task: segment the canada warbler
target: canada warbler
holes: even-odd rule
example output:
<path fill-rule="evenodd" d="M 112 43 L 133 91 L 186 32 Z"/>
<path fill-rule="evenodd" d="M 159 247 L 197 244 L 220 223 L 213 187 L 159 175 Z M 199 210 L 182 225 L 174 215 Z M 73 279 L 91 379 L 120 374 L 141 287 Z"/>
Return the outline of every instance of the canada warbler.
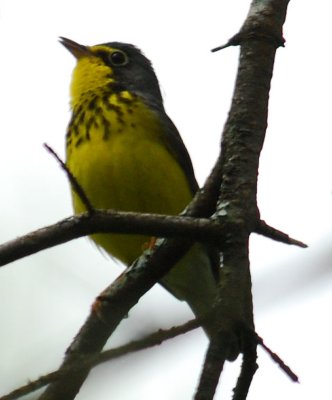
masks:
<path fill-rule="evenodd" d="M 60 38 L 61 43 L 75 56 L 77 63 L 73 73 L 71 85 L 71 101 L 72 117 L 69 124 L 66 139 L 66 160 L 68 168 L 75 177 L 89 199 L 94 208 L 175 215 L 181 212 L 188 204 L 198 188 L 191 161 L 186 148 L 175 126 L 165 112 L 157 78 L 150 62 L 134 45 L 115 42 L 86 47 L 66 38 Z M 161 283 L 179 299 L 187 301 L 196 316 L 201 317 L 211 309 L 216 293 L 216 275 L 213 271 L 211 259 L 206 249 L 200 244 L 195 244 L 187 254 L 163 279 Z M 91 238 L 110 254 L 127 265 L 131 264 L 142 252 L 149 238 L 143 235 L 105 234 L 94 234 Z M 80 198 L 72 191 L 75 214 L 85 211 L 85 207 Z M 204 328 L 209 335 L 209 326 Z"/>

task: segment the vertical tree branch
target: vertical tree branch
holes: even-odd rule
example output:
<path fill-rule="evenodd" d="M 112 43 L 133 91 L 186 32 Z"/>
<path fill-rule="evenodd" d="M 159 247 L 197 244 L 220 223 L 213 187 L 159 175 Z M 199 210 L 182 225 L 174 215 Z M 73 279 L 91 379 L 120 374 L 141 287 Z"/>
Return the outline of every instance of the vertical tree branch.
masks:
<path fill-rule="evenodd" d="M 221 338 L 221 335 L 211 340 L 206 355 L 204 363 L 204 367 L 201 375 L 200 380 L 194 399 L 197 400 L 212 400 L 214 396 L 224 364 L 226 358 L 226 354 L 222 351 L 224 342 Z"/>
<path fill-rule="evenodd" d="M 252 340 L 252 335 L 244 334 L 243 337 L 243 356 L 241 370 L 236 386 L 234 390 L 233 400 L 246 400 L 247 396 L 253 377 L 258 367 L 256 362 L 257 356 L 257 345 L 255 340 Z"/>
<path fill-rule="evenodd" d="M 223 340 L 219 341 L 220 347 L 215 346 L 209 350 L 215 352 L 214 359 L 222 359 L 225 355 L 228 360 L 235 359 L 241 351 L 244 357 L 240 377 L 234 394 L 237 400 L 245 398 L 256 369 L 256 343 L 243 341 L 244 334 L 239 326 L 254 330 L 254 324 L 248 244 L 250 233 L 254 231 L 259 220 L 259 213 L 257 205 L 257 182 L 259 159 L 264 141 L 267 124 L 269 94 L 276 50 L 278 46 L 283 45 L 282 28 L 286 15 L 288 0 L 253 0 L 247 18 L 239 33 L 230 40 L 228 45 L 241 45 L 239 65 L 231 107 L 222 138 L 222 180 L 215 218 L 219 219 L 228 232 L 223 252 L 223 267 L 221 271 L 220 289 L 217 307 L 219 314 L 219 328 L 223 335 Z M 201 382 L 209 365 L 205 364 L 203 370 Z"/>

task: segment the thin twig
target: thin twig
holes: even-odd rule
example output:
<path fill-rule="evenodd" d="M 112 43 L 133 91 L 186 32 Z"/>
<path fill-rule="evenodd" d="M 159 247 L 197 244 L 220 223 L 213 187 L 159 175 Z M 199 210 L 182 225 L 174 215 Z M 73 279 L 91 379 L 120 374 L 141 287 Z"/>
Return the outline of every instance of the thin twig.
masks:
<path fill-rule="evenodd" d="M 94 212 L 94 208 L 91 203 L 88 197 L 80 184 L 72 173 L 66 165 L 57 154 L 48 144 L 44 143 L 44 146 L 49 153 L 56 159 L 61 167 L 65 172 L 71 184 L 72 188 L 78 196 L 86 208 L 89 214 L 93 214 Z"/>
<path fill-rule="evenodd" d="M 238 33 L 231 38 L 223 45 L 218 46 L 212 49 L 211 48 L 211 52 L 216 52 L 227 48 L 233 46 L 237 46 L 241 44 L 240 34 Z"/>
<path fill-rule="evenodd" d="M 277 241 L 281 242 L 285 244 L 294 245 L 298 246 L 302 248 L 306 248 L 309 246 L 308 245 L 300 241 L 290 237 L 289 235 L 268 225 L 265 221 L 261 220 L 260 220 L 256 228 L 255 229 L 255 233 L 262 235 L 271 239 Z"/>
<path fill-rule="evenodd" d="M 285 364 L 285 362 L 275 353 L 267 346 L 264 343 L 262 338 L 256 334 L 255 333 L 256 337 L 257 343 L 268 353 L 275 363 L 279 364 L 278 365 L 287 375 L 293 382 L 299 383 L 299 379 L 297 375 L 293 372 L 289 366 Z"/>
<path fill-rule="evenodd" d="M 141 339 L 133 341 L 129 343 L 119 347 L 105 351 L 96 356 L 86 357 L 74 366 L 66 369 L 54 371 L 35 380 L 5 395 L 0 397 L 0 400 L 13 400 L 28 394 L 41 388 L 52 382 L 57 381 L 70 372 L 70 370 L 76 370 L 83 367 L 90 366 L 95 366 L 108 361 L 121 357 L 130 353 L 146 349 L 161 344 L 165 341 L 189 332 L 199 327 L 200 325 L 199 320 L 193 319 L 181 325 L 165 330 L 161 329 Z"/>
<path fill-rule="evenodd" d="M 247 337 L 247 341 L 251 341 L 256 347 L 257 343 L 259 345 L 267 352 L 274 362 L 278 364 L 278 365 L 288 376 L 293 382 L 299 382 L 299 378 L 298 377 L 284 361 L 264 343 L 263 339 L 252 329 L 248 327 L 243 324 L 241 324 L 241 328 L 245 338 Z"/>
<path fill-rule="evenodd" d="M 274 44 L 276 48 L 280 47 L 284 47 L 285 43 L 284 38 L 279 35 L 275 34 L 266 35 L 266 32 L 262 33 L 263 32 L 251 32 L 243 29 L 231 38 L 223 45 L 218 46 L 212 49 L 211 48 L 211 52 L 215 52 L 226 49 L 228 47 L 241 45 L 242 42 L 249 39 L 256 39 L 263 38 L 270 41 Z"/>

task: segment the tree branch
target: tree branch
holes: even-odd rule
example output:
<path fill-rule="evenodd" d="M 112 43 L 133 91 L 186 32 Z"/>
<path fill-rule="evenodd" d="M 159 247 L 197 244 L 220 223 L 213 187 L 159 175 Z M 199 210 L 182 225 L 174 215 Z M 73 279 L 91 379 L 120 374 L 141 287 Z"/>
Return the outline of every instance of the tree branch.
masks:
<path fill-rule="evenodd" d="M 196 241 L 200 241 L 212 243 L 217 241 L 221 247 L 225 241 L 227 231 L 219 221 L 205 218 L 197 218 L 185 216 L 173 216 L 153 214 L 141 214 L 130 212 L 123 212 L 108 210 L 96 210 L 92 213 L 86 213 L 64 219 L 52 225 L 37 230 L 0 245 L 0 267 L 7 264 L 38 252 L 83 236 L 102 233 L 144 234 L 149 236 L 172 237 L 186 237 Z M 295 245 L 303 248 L 307 247 L 304 243 L 290 237 L 286 234 L 267 225 L 264 221 L 260 221 L 255 229 L 256 233 L 290 245 Z"/>
<path fill-rule="evenodd" d="M 284 361 L 266 345 L 265 344 L 262 338 L 256 333 L 254 333 L 256 339 L 258 344 L 269 354 L 272 359 L 286 374 L 293 382 L 299 383 L 299 379 L 298 377 L 292 370 L 288 365 L 286 365 Z"/>
<path fill-rule="evenodd" d="M 123 212 L 108 210 L 94 210 L 93 214 L 85 213 L 77 216 L 73 216 L 60 221 L 55 224 L 42 228 L 23 236 L 3 244 L 0 247 L 0 267 L 6 264 L 48 248 L 61 244 L 80 237 L 97 233 L 109 233 L 142 234 L 160 237 L 185 237 L 195 240 L 212 241 L 217 239 L 220 240 L 223 233 L 218 221 L 213 221 L 203 218 L 196 218 L 185 216 L 172 216 L 152 214 L 141 214 L 130 212 Z"/>
<path fill-rule="evenodd" d="M 230 360 L 235 359 L 241 351 L 244 355 L 244 361 L 237 387 L 237 398 L 244 398 L 249 389 L 254 370 L 252 361 L 255 357 L 255 351 L 246 354 L 242 329 L 239 330 L 239 324 L 254 330 L 254 325 L 248 245 L 250 234 L 254 231 L 260 218 L 257 203 L 257 181 L 259 158 L 264 141 L 267 124 L 269 94 L 276 49 L 283 43 L 282 28 L 286 15 L 288 0 L 253 0 L 247 18 L 240 31 L 230 42 L 241 45 L 239 65 L 231 107 L 222 137 L 222 183 L 215 215 L 227 232 L 227 244 L 223 250 L 223 266 L 221 270 L 220 289 L 216 307 L 219 315 L 219 329 L 224 335 L 220 347 L 214 346 L 214 357 L 221 360 L 225 357 Z M 250 355 L 249 362 L 246 357 Z"/>
<path fill-rule="evenodd" d="M 89 215 L 94 213 L 94 209 L 91 203 L 86 194 L 74 175 L 73 175 L 69 169 L 66 165 L 56 153 L 48 144 L 44 143 L 44 146 L 49 153 L 55 158 L 61 167 L 65 172 L 73 190 L 74 190 L 86 208 Z"/>
<path fill-rule="evenodd" d="M 28 394 L 41 388 L 48 384 L 59 380 L 66 375 L 82 368 L 93 367 L 128 354 L 134 352 L 146 349 L 161 344 L 165 341 L 189 332 L 199 327 L 200 325 L 199 320 L 193 319 L 179 326 L 176 326 L 166 330 L 161 329 L 139 340 L 133 341 L 120 347 L 104 351 L 97 355 L 92 356 L 89 358 L 85 357 L 78 363 L 69 370 L 63 369 L 52 372 L 37 379 L 5 395 L 0 397 L 0 400 L 14 400 Z"/>
<path fill-rule="evenodd" d="M 165 341 L 186 333 L 201 326 L 201 324 L 196 318 L 181 325 L 165 330 L 161 329 L 141 339 L 133 341 L 117 348 L 106 350 L 99 354 L 88 357 L 84 357 L 69 369 L 59 369 L 41 377 L 5 395 L 0 397 L 0 400 L 14 400 L 39 389 L 50 383 L 60 380 L 68 374 L 88 366 L 93 367 L 131 353 L 149 348 L 161 344 Z M 256 345 L 259 344 L 291 379 L 295 382 L 299 382 L 297 375 L 282 361 L 280 357 L 267 346 L 259 335 L 251 330 L 243 326 L 243 332 L 246 332 L 245 343 L 243 347 L 243 360 L 240 377 L 234 390 L 234 395 L 233 400 L 240 400 L 245 399 L 250 385 L 251 380 L 257 368 L 256 359 Z M 206 355 L 207 363 L 205 363 L 200 385 L 195 396 L 204 396 L 209 390 L 211 398 L 218 382 L 219 378 L 217 371 L 222 367 L 221 364 L 220 354 L 214 355 L 219 352 L 220 344 L 216 345 L 212 346 L 210 345 Z"/>
<path fill-rule="evenodd" d="M 214 396 L 224 364 L 226 359 L 226 355 L 224 350 L 226 349 L 225 342 L 223 339 L 221 334 L 220 334 L 211 340 L 205 357 L 204 366 L 201 375 L 200 380 L 194 399 L 197 400 L 212 400 Z"/>
<path fill-rule="evenodd" d="M 268 225 L 265 221 L 261 220 L 260 220 L 255 229 L 255 233 L 262 235 L 276 241 L 282 242 L 282 243 L 290 245 L 294 245 L 298 246 L 302 248 L 307 248 L 308 246 L 304 243 L 291 237 L 287 234 Z"/>
<path fill-rule="evenodd" d="M 243 345 L 243 356 L 240 375 L 239 375 L 236 386 L 233 391 L 234 393 L 233 400 L 246 400 L 247 396 L 253 377 L 258 367 L 256 362 L 257 358 L 257 342 L 253 339 L 252 335 L 248 334 L 243 331 L 242 335 Z"/>

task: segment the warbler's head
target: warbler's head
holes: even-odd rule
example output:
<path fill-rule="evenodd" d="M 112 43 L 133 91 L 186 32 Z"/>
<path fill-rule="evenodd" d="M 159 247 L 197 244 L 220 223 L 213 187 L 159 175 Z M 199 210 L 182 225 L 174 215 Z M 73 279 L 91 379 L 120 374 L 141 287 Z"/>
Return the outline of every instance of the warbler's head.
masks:
<path fill-rule="evenodd" d="M 60 42 L 73 54 L 77 61 L 77 64 L 74 70 L 71 86 L 71 93 L 72 105 L 79 103 L 81 96 L 89 92 L 91 94 L 101 88 L 108 87 L 112 90 L 117 91 L 127 90 L 134 93 L 141 95 L 149 100 L 162 104 L 162 98 L 157 78 L 150 61 L 143 55 L 139 49 L 130 44 L 115 42 L 108 43 L 92 46 L 84 46 L 64 37 L 60 37 Z"/>

